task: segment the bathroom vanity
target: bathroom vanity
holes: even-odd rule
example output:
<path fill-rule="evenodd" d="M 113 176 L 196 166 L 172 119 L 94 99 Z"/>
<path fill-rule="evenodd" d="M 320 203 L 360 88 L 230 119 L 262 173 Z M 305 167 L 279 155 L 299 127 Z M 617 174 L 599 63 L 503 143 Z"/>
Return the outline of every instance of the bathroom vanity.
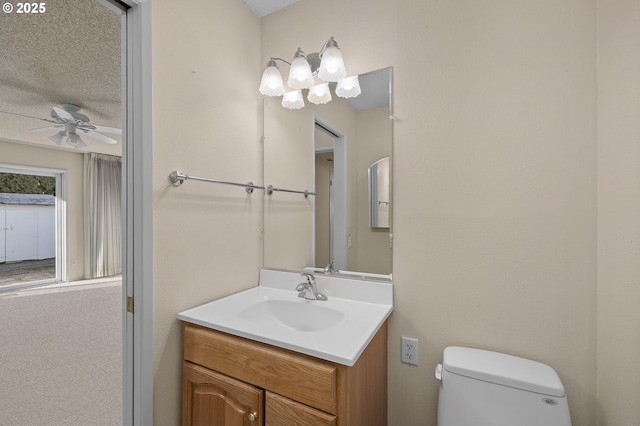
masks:
<path fill-rule="evenodd" d="M 387 319 L 392 309 L 391 283 L 381 283 L 318 277 L 318 287 L 328 295 L 328 302 L 310 301 L 296 297 L 295 284 L 301 281 L 298 273 L 262 270 L 259 286 L 178 314 L 183 328 L 182 425 L 199 425 L 386 425 L 387 418 Z M 303 317 L 312 317 L 309 322 Z"/>
<path fill-rule="evenodd" d="M 183 409 L 182 413 L 183 425 L 291 425 L 302 424 L 325 425 L 385 425 L 387 420 L 386 371 L 387 332 L 385 323 L 354 365 L 350 367 L 191 324 L 185 323 L 183 327 Z"/>

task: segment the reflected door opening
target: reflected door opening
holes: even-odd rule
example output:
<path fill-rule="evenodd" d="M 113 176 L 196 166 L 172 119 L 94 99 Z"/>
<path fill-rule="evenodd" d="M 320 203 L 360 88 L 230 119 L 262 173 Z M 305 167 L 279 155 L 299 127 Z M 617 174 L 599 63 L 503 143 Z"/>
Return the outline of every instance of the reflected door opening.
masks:
<path fill-rule="evenodd" d="M 346 154 L 346 139 L 337 128 L 316 116 L 314 132 L 315 174 L 314 178 L 315 182 L 316 201 L 315 212 L 315 267 L 325 267 L 334 261 L 336 269 L 347 269 L 347 255 L 346 190 L 347 185 Z"/>

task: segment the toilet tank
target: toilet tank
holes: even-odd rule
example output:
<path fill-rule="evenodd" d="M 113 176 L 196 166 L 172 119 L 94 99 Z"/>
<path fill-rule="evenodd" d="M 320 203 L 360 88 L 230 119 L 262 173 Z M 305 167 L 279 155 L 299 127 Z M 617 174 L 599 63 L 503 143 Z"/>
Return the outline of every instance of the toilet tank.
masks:
<path fill-rule="evenodd" d="M 438 409 L 438 426 L 571 426 L 570 414 L 563 384 L 554 369 L 542 363 L 501 353 L 477 349 L 460 347 L 448 347 L 444 350 L 443 363 L 436 366 L 436 376 L 440 381 Z"/>

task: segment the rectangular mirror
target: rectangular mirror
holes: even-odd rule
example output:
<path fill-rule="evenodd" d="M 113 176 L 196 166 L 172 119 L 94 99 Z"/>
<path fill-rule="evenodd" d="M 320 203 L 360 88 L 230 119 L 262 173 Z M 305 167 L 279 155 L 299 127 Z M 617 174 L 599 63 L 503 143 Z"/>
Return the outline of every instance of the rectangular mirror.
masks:
<path fill-rule="evenodd" d="M 286 109 L 281 104 L 281 97 L 264 97 L 264 184 L 301 191 L 308 191 L 314 195 L 278 192 L 265 196 L 263 225 L 264 267 L 279 269 L 301 269 L 307 267 L 323 268 L 333 262 L 338 270 L 389 275 L 392 271 L 392 257 L 390 240 L 392 207 L 391 179 L 392 149 L 392 67 L 358 75 L 362 94 L 354 98 L 345 99 L 335 96 L 335 84 L 331 85 L 332 99 L 327 104 L 315 105 L 306 100 L 307 91 L 303 90 L 305 106 L 298 110 Z M 370 227 L 369 167 L 382 158 L 388 158 L 384 182 L 385 192 L 379 192 L 380 208 L 377 213 L 378 226 Z M 379 167 L 381 179 L 385 172 Z"/>

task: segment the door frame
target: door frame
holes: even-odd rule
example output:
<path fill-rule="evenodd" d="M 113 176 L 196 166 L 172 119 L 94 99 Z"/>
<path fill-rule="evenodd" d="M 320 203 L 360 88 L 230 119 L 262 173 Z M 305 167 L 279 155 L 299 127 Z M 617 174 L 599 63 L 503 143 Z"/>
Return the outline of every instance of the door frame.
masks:
<path fill-rule="evenodd" d="M 125 207 L 125 251 L 123 276 L 126 290 L 123 294 L 125 338 L 125 383 L 124 424 L 138 426 L 153 425 L 153 315 L 152 218 L 153 193 L 152 186 L 152 143 L 151 24 L 151 3 L 146 1 L 130 0 L 132 7 L 126 12 L 127 24 L 126 47 L 127 63 L 126 74 L 127 78 L 126 91 L 126 136 L 125 140 L 135 142 L 126 144 L 124 203 Z M 131 312 L 127 309 L 128 300 L 133 300 Z"/>
<path fill-rule="evenodd" d="M 347 256 L 348 244 L 347 221 L 348 223 L 347 194 L 348 181 L 347 174 L 347 136 L 330 122 L 314 112 L 313 115 L 313 146 L 315 147 L 315 132 L 317 128 L 333 138 L 334 166 L 334 175 L 332 200 L 333 212 L 331 236 L 332 241 L 331 243 L 332 259 L 335 263 L 336 268 L 343 270 L 347 270 Z M 315 221 L 312 231 L 315 237 Z M 313 163 L 315 169 L 315 149 Z M 314 171 L 314 182 L 315 180 L 315 170 Z M 314 241 L 314 251 L 315 249 L 315 239 Z"/>
<path fill-rule="evenodd" d="M 123 282 L 123 425 L 128 426 L 141 426 L 153 424 L 153 324 L 152 209 L 152 150 L 151 17 L 151 2 L 146 0 L 96 0 L 122 15 L 122 57 L 123 141 L 123 184 L 122 197 L 124 225 L 123 230 L 124 249 L 122 278 Z"/>

